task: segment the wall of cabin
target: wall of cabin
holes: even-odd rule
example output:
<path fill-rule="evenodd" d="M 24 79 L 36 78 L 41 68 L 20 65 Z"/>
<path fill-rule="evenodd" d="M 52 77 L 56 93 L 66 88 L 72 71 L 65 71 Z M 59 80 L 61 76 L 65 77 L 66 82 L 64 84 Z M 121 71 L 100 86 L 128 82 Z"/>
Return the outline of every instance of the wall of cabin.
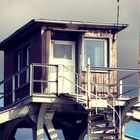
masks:
<path fill-rule="evenodd" d="M 112 67 L 113 68 L 117 67 L 117 47 L 115 37 L 116 36 L 108 32 L 98 30 L 96 31 L 81 32 L 67 31 L 47 30 L 46 27 L 42 26 L 41 28 L 37 28 L 31 31 L 24 33 L 20 36 L 19 36 L 5 47 L 4 66 L 5 70 L 4 77 L 6 79 L 10 77 L 16 72 L 17 72 L 17 54 L 21 49 L 21 53 L 23 51 L 25 47 L 29 47 L 30 48 L 29 63 L 37 63 L 48 64 L 49 62 L 49 55 L 51 44 L 51 40 L 53 40 L 74 41 L 76 46 L 75 47 L 75 71 L 81 75 L 83 76 L 83 78 L 79 80 L 82 87 L 86 89 L 87 83 L 86 72 L 83 68 L 83 38 L 104 38 L 108 40 L 108 51 L 109 55 L 108 59 L 108 67 Z M 118 73 L 110 71 L 109 75 L 107 71 L 97 71 L 95 72 L 91 72 L 91 92 L 94 93 L 97 91 L 98 95 L 101 95 L 102 97 L 106 97 L 108 91 L 109 92 L 116 95 L 117 89 L 116 87 L 111 87 L 109 90 L 108 86 L 99 86 L 95 88 L 94 84 L 98 83 L 99 84 L 116 84 L 117 80 L 117 74 Z M 15 100 L 16 101 L 24 97 L 29 95 L 29 82 L 27 82 L 15 90 Z M 44 80 L 48 80 L 48 73 L 47 69 L 36 69 L 37 74 L 34 75 L 34 78 L 40 80 L 43 76 Z M 47 85 L 43 83 L 34 83 L 35 91 L 36 92 L 43 92 Z M 10 94 L 8 93 L 12 91 L 12 81 L 10 81 L 4 85 L 5 94 Z M 5 96 L 4 102 L 5 106 L 6 106 L 12 103 L 12 96 L 11 94 L 6 97 Z M 23 53 L 22 58 L 24 59 L 25 55 Z M 85 91 L 80 91 L 84 93 L 85 95 Z M 23 78 L 25 77 L 23 73 Z M 76 77 L 75 78 L 77 81 Z"/>
<path fill-rule="evenodd" d="M 80 82 L 82 87 L 83 87 L 85 90 L 87 85 L 86 72 L 83 68 L 82 62 L 83 60 L 83 47 L 83 38 L 100 38 L 107 39 L 108 41 L 107 48 L 108 46 L 108 65 L 107 67 L 117 68 L 117 46 L 115 36 L 114 34 L 108 32 L 97 30 L 99 31 L 91 31 L 83 33 L 77 32 L 58 31 L 50 31 L 46 30 L 43 35 L 42 37 L 44 41 L 42 48 L 42 62 L 45 63 L 49 63 L 49 50 L 51 46 L 51 40 L 57 40 L 70 41 L 74 41 L 76 45 L 75 56 L 75 71 L 81 75 L 82 75 L 83 79 L 79 79 Z M 110 72 L 106 71 L 98 71 L 94 72 L 91 72 L 91 84 L 92 84 L 91 88 L 91 92 L 93 93 L 97 92 L 99 96 L 105 97 L 109 96 L 107 94 L 108 92 L 115 95 L 116 97 L 117 92 L 117 88 L 116 86 L 108 88 L 110 87 L 108 86 L 97 86 L 95 90 L 95 88 L 94 84 L 116 84 L 117 80 L 117 72 L 113 71 Z M 47 80 L 46 72 L 44 72 L 44 77 L 45 75 Z M 85 91 L 80 91 L 83 92 L 85 95 Z M 43 91 L 46 86 L 46 84 L 43 89 Z M 75 78 L 77 81 L 76 77 Z"/>
<path fill-rule="evenodd" d="M 81 34 L 82 33 L 76 32 L 64 31 L 48 30 L 44 28 L 42 28 L 42 63 L 45 64 L 49 64 L 50 62 L 50 50 L 52 46 L 51 45 L 52 41 L 71 41 L 75 42 L 75 57 L 76 56 L 75 60 L 76 68 L 75 66 L 75 70 L 78 74 L 79 57 L 78 59 L 79 55 L 76 55 L 78 53 L 79 49 L 79 43 L 78 39 L 80 38 Z M 48 71 L 49 71 L 48 69 L 44 69 L 42 73 L 42 77 L 47 81 L 48 77 Z M 41 87 L 41 91 L 43 92 L 47 86 L 47 85 L 45 82 Z"/>
<path fill-rule="evenodd" d="M 93 72 L 91 69 L 91 93 L 95 94 L 96 92 L 99 96 L 104 97 L 108 97 L 107 93 L 110 93 L 114 95 L 115 97 L 117 94 L 117 87 L 115 86 L 110 87 L 108 86 L 101 86 L 97 85 L 95 88 L 95 84 L 116 84 L 117 82 L 117 72 L 113 71 L 108 72 L 103 70 L 100 71 L 96 70 L 95 72 L 93 67 Z M 107 43 L 108 49 L 108 56 L 109 54 L 108 66 L 106 67 L 116 68 L 117 66 L 117 46 L 116 42 L 115 35 L 112 34 L 107 32 L 97 31 L 91 31 L 93 32 L 85 33 L 83 37 L 96 38 L 101 38 L 108 39 L 108 45 Z M 81 83 L 83 88 L 87 89 L 87 76 L 86 71 L 82 71 L 82 77 L 83 75 L 82 83 Z M 85 91 L 81 91 L 84 93 L 85 95 Z M 92 61 L 91 59 L 90 61 Z"/>
<path fill-rule="evenodd" d="M 18 53 L 21 52 L 21 69 L 25 69 L 23 68 L 26 67 L 26 59 L 25 48 L 29 48 L 29 61 L 28 65 L 31 63 L 41 63 L 41 38 L 40 29 L 36 29 L 31 32 L 27 32 L 22 34 L 21 35 L 16 37 L 16 39 L 6 46 L 4 52 L 4 70 L 5 68 L 4 75 L 4 79 L 11 78 L 15 73 L 15 101 L 16 101 L 24 97 L 29 95 L 29 80 L 25 79 L 25 78 L 27 74 L 24 70 L 21 74 L 16 74 L 18 71 Z M 9 80 L 9 81 L 4 84 L 4 93 L 5 95 L 8 94 L 4 99 L 4 106 L 6 106 L 12 103 L 12 79 Z M 20 84 L 21 85 L 17 86 L 19 82 Z"/>

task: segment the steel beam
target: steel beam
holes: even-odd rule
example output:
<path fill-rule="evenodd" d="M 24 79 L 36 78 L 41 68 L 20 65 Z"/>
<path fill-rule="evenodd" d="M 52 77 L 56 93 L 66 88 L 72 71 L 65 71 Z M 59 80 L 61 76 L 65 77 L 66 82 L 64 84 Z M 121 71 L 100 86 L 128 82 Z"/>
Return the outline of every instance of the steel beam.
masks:
<path fill-rule="evenodd" d="M 29 112 L 30 110 L 29 109 L 29 105 L 25 105 L 25 106 L 16 107 L 16 106 L 6 110 L 0 112 L 0 124 L 3 123 L 7 122 L 8 121 L 13 120 L 20 117 L 26 116 Z"/>
<path fill-rule="evenodd" d="M 44 120 L 46 127 L 48 131 L 48 133 L 51 139 L 54 140 L 59 140 L 58 135 L 52 123 L 52 119 L 54 115 L 54 111 L 52 112 L 47 112 L 45 115 L 45 119 Z"/>

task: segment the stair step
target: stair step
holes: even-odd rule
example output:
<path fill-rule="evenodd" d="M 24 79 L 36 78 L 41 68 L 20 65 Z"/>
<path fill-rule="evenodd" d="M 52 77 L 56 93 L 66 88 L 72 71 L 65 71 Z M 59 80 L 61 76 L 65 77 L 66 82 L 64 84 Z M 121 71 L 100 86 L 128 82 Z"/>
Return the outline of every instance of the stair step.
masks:
<path fill-rule="evenodd" d="M 111 122 L 112 121 L 106 120 L 101 120 L 97 121 L 94 121 L 93 123 L 94 127 L 96 125 L 103 124 L 107 124 Z"/>
<path fill-rule="evenodd" d="M 98 107 L 98 113 L 107 114 L 111 114 L 112 113 L 112 109 L 105 109 L 104 107 L 104 110 L 100 110 Z"/>
<path fill-rule="evenodd" d="M 88 111 L 90 112 L 90 111 L 94 113 L 92 114 L 99 115 L 105 115 L 103 116 L 111 115 L 113 111 L 111 110 L 113 109 L 106 110 L 106 109 L 105 107 L 103 111 L 101 108 L 101 111 L 99 107 L 97 110 L 97 114 L 95 114 L 96 110 L 95 112 L 95 107 L 93 111 L 93 109 Z"/>
<path fill-rule="evenodd" d="M 112 130 L 116 128 L 114 127 L 96 127 L 92 129 L 94 130 L 92 131 L 103 131 Z"/>
<path fill-rule="evenodd" d="M 96 114 L 94 115 L 93 113 L 93 118 L 90 118 L 94 120 L 92 121 L 105 120 L 106 119 L 104 114 Z"/>
<path fill-rule="evenodd" d="M 118 136 L 119 134 L 120 133 L 116 133 L 112 132 L 113 133 L 94 133 L 93 135 L 96 137 L 105 137 L 114 136 Z"/>

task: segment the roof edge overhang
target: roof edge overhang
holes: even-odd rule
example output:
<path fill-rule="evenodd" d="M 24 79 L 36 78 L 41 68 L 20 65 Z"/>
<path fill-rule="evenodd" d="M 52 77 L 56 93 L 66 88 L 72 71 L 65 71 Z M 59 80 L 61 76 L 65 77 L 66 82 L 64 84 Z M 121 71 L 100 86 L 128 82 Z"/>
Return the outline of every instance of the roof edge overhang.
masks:
<path fill-rule="evenodd" d="M 16 31 L 7 38 L 0 43 L 0 50 L 4 50 L 4 47 L 14 39 L 18 36 L 25 31 L 30 30 L 34 27 L 38 27 L 45 26 L 49 29 L 49 28 L 53 30 L 53 26 L 54 28 L 54 30 L 57 30 L 62 31 L 60 30 L 64 31 L 78 32 L 86 32 L 88 30 L 98 30 L 109 31 L 114 34 L 118 33 L 119 32 L 129 26 L 127 25 L 129 24 L 119 24 L 103 23 L 86 22 L 80 21 L 76 21 L 64 20 L 60 20 L 38 19 L 33 19 L 23 26 Z M 57 28 L 59 27 L 61 29 L 56 29 L 57 26 Z"/>

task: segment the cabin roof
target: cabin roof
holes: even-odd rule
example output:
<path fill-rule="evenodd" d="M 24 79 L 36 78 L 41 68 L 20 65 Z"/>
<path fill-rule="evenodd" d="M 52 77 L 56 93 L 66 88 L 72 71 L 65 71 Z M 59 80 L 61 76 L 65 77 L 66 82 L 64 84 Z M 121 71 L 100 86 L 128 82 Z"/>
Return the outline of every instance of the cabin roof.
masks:
<path fill-rule="evenodd" d="M 63 31 L 64 30 L 76 32 L 86 32 L 88 30 L 97 30 L 108 31 L 115 34 L 124 29 L 129 25 L 127 24 L 119 24 L 113 23 L 115 24 L 105 23 L 100 23 L 88 22 L 78 21 L 62 20 L 58 20 L 40 19 L 33 19 L 23 26 L 16 31 L 0 43 L 0 50 L 3 50 L 5 46 L 6 46 L 11 42 L 21 35 L 21 33 L 28 31 L 30 31 L 35 28 L 37 27 L 46 26 L 47 29 L 55 30 L 59 30 L 58 29 Z"/>

